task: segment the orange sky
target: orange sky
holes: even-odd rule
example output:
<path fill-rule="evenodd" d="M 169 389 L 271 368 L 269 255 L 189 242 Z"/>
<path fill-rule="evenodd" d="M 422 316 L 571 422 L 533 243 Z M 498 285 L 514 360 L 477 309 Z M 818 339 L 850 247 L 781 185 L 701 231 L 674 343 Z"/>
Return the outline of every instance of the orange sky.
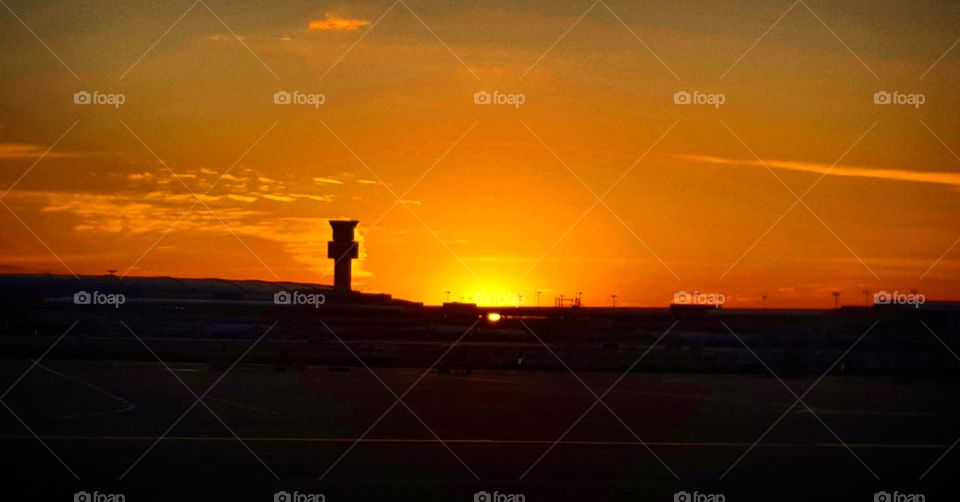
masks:
<path fill-rule="evenodd" d="M 483 294 L 524 295 L 526 304 L 582 291 L 585 304 L 650 305 L 666 305 L 678 290 L 725 293 L 729 306 L 759 306 L 763 294 L 773 307 L 829 307 L 836 289 L 844 302 L 863 304 L 863 291 L 920 289 L 930 299 L 960 299 L 960 120 L 960 47 L 960 6 L 930 3 L 823 2 L 791 3 L 745 2 L 731 7 L 698 1 L 672 7 L 631 2 L 409 2 L 305 2 L 209 4 L 133 2 L 8 2 L 18 17 L 0 11 L 0 80 L 0 202 L 0 272 L 155 275 L 332 282 L 326 251 L 330 218 L 359 218 L 363 247 L 354 271 L 358 288 L 431 303 Z M 121 106 L 73 104 L 77 91 L 124 95 Z M 674 104 L 677 91 L 724 95 L 721 106 Z M 274 104 L 277 91 L 323 96 L 323 104 Z M 874 104 L 877 91 L 923 96 L 923 104 Z M 524 96 L 521 104 L 474 104 L 477 91 Z"/>

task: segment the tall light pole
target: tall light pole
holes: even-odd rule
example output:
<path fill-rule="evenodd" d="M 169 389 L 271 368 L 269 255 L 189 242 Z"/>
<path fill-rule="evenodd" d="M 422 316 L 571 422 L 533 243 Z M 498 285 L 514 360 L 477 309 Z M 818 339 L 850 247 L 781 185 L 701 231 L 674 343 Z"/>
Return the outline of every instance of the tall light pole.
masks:
<path fill-rule="evenodd" d="M 619 295 L 613 294 L 611 296 L 612 302 L 612 306 L 615 307 L 616 307 L 616 300 L 618 296 Z"/>
<path fill-rule="evenodd" d="M 449 302 L 449 298 L 450 298 L 451 291 L 445 291 L 446 297 L 446 302 Z"/>
<path fill-rule="evenodd" d="M 839 308 L 839 297 L 841 293 L 840 291 L 834 291 L 831 293 L 834 298 L 835 302 L 835 304 L 834 308 L 837 309 Z"/>
<path fill-rule="evenodd" d="M 537 300 L 537 307 L 540 307 L 541 305 L 541 295 L 542 291 L 538 290 L 537 292 L 536 290 Z"/>
<path fill-rule="evenodd" d="M 578 295 L 577 304 L 578 306 L 582 306 L 582 296 L 583 292 L 582 291 L 578 291 L 577 294 Z"/>
<path fill-rule="evenodd" d="M 766 309 L 767 307 L 767 301 L 768 295 L 764 294 L 761 298 L 762 298 L 763 308 Z"/>

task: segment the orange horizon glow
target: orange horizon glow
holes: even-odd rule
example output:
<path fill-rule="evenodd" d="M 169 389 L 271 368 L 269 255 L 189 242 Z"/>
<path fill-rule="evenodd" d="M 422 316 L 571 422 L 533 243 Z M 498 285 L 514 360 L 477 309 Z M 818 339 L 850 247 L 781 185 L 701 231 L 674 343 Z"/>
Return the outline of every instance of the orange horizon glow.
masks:
<path fill-rule="evenodd" d="M 123 12 L 86 12 L 76 6 L 18 7 L 26 24 L 45 28 L 76 17 L 82 24 L 38 31 L 57 59 L 10 15 L 0 21 L 21 52 L 3 54 L 0 140 L 0 273 L 104 274 L 333 283 L 333 262 L 325 257 L 331 219 L 357 219 L 360 256 L 353 265 L 354 289 L 432 304 L 464 300 L 487 306 L 552 306 L 556 298 L 582 296 L 584 306 L 645 306 L 666 306 L 682 291 L 725 295 L 725 307 L 833 308 L 835 290 L 845 306 L 870 304 L 869 292 L 918 290 L 931 300 L 960 301 L 960 107 L 955 84 L 960 76 L 960 50 L 944 53 L 957 36 L 928 1 L 905 7 L 926 31 L 922 40 L 867 2 L 813 7 L 843 43 L 804 9 L 794 10 L 758 41 L 785 7 L 696 4 L 695 15 L 681 7 L 609 3 L 613 12 L 573 5 L 489 7 L 371 4 L 325 4 L 322 12 L 306 5 L 255 11 L 222 5 L 216 11 L 238 36 L 198 8 L 164 35 L 172 20 L 157 14 L 128 20 Z M 877 92 L 924 94 L 923 105 L 876 104 Z M 75 104 L 77 92 L 124 95 L 123 105 Z M 676 103 L 684 91 L 692 96 L 724 95 L 722 105 Z"/>

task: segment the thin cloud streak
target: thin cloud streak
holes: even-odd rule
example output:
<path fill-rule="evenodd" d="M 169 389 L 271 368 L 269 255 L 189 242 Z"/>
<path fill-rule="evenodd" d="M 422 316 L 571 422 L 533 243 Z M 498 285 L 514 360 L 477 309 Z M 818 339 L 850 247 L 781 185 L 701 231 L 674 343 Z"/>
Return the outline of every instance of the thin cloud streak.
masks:
<path fill-rule="evenodd" d="M 960 187 L 960 173 L 943 171 L 914 171 L 898 169 L 841 165 L 832 166 L 829 164 L 799 161 L 777 160 L 767 160 L 763 161 L 747 159 L 739 159 L 702 155 L 678 155 L 682 159 L 709 164 L 754 167 L 763 168 L 765 164 L 771 168 L 789 171 L 813 173 L 844 177 L 855 177 L 918 183 L 936 184 L 956 187 Z"/>

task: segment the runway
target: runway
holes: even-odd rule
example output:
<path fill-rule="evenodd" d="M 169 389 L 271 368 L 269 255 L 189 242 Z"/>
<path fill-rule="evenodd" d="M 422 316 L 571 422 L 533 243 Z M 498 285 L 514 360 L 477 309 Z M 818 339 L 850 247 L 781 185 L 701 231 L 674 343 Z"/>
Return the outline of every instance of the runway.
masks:
<path fill-rule="evenodd" d="M 201 364 L 176 364 L 169 371 L 157 362 L 46 360 L 23 378 L 3 400 L 13 411 L 0 418 L 0 443 L 6 471 L 28 489 L 68 494 L 82 485 L 121 490 L 147 499 L 230 485 L 232 500 L 266 500 L 279 486 L 321 491 L 331 499 L 354 500 L 468 500 L 477 489 L 509 491 L 556 500 L 607 490 L 623 496 L 669 500 L 676 490 L 710 489 L 746 497 L 788 491 L 777 500 L 816 495 L 800 485 L 835 486 L 847 495 L 870 498 L 876 489 L 892 485 L 934 493 L 950 485 L 960 461 L 953 447 L 960 436 L 958 382 L 946 380 L 900 380 L 884 377 L 826 377 L 799 403 L 775 378 L 758 375 L 629 374 L 610 389 L 620 375 L 601 373 L 481 371 L 448 374 L 412 369 L 309 367 L 280 371 L 264 366 L 238 366 L 231 372 Z M 0 373 L 11 384 L 32 364 L 24 360 L 5 360 Z M 784 380 L 798 395 L 814 383 L 815 377 Z"/>

